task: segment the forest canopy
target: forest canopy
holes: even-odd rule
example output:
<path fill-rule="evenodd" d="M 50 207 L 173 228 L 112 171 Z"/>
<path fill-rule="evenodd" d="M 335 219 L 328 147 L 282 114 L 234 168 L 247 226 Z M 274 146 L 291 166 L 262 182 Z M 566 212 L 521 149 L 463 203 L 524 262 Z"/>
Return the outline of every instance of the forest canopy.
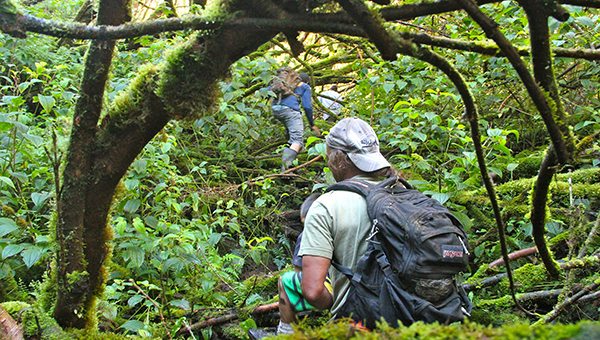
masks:
<path fill-rule="evenodd" d="M 382 325 L 371 333 L 349 333 L 346 323 L 329 323 L 327 311 L 311 314 L 300 323 L 298 331 L 310 338 L 386 337 L 501 337 L 566 338 L 600 334 L 599 317 L 600 215 L 600 90 L 600 0 L 449 1 L 331 0 L 135 0 L 0 0 L 0 337 L 63 338 L 139 336 L 165 338 L 246 338 L 248 328 L 273 326 L 277 321 L 277 277 L 291 268 L 290 257 L 301 226 L 298 209 L 305 197 L 335 182 L 326 161 L 325 134 L 342 117 L 360 117 L 371 124 L 379 136 L 382 154 L 419 190 L 441 202 L 456 215 L 469 235 L 470 269 L 459 278 L 475 306 L 467 323 L 447 326 L 417 324 L 396 329 Z M 324 134 L 304 133 L 306 146 L 288 170 L 282 172 L 280 155 L 287 139 L 284 129 L 271 115 L 269 82 L 282 65 L 310 75 L 316 124 Z M 318 95 L 335 85 L 343 98 L 341 112 L 335 113 L 319 103 Z"/>

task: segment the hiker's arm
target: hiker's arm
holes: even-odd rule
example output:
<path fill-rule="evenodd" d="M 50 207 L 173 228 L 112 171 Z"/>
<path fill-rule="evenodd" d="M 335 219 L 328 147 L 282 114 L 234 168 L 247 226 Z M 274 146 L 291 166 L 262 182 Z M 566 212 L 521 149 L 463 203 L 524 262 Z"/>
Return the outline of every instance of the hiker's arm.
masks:
<path fill-rule="evenodd" d="M 307 301 L 318 309 L 326 309 L 331 307 L 333 303 L 333 297 L 325 286 L 325 279 L 327 275 L 331 260 L 327 258 L 318 256 L 304 255 L 302 259 L 303 269 L 302 268 L 303 274 L 301 286 L 302 286 L 302 294 Z"/>

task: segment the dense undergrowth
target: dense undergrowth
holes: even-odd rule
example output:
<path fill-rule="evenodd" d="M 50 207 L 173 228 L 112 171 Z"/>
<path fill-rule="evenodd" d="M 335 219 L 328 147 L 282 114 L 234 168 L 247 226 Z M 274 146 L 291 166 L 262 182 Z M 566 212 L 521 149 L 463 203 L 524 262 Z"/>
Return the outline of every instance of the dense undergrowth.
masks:
<path fill-rule="evenodd" d="M 285 140 L 283 128 L 270 117 L 269 94 L 265 87 L 276 68 L 285 63 L 305 68 L 312 76 L 316 93 L 338 82 L 345 100 L 343 116 L 359 116 L 370 122 L 380 134 L 383 153 L 416 187 L 449 206 L 467 228 L 473 255 L 470 271 L 461 280 L 473 286 L 469 293 L 476 306 L 471 320 L 463 325 L 421 325 L 392 329 L 385 326 L 372 333 L 356 333 L 343 322 L 325 325 L 327 314 L 301 323 L 301 334 L 291 338 L 510 338 L 582 338 L 600 335 L 598 298 L 568 306 L 556 318 L 567 325 L 531 325 L 539 318 L 529 317 L 514 307 L 505 278 L 490 286 L 483 285 L 484 279 L 505 271 L 501 266 L 489 269 L 488 264 L 501 256 L 492 211 L 481 180 L 462 104 L 449 81 L 426 64 L 404 56 L 393 62 L 385 62 L 362 40 L 306 35 L 307 52 L 295 59 L 280 47 L 285 43 L 280 37 L 233 65 L 230 77 L 219 84 L 222 96 L 215 111 L 200 118 L 170 123 L 136 158 L 115 194 L 110 223 L 113 233 L 108 281 L 97 314 L 99 331 L 64 333 L 49 316 L 54 302 L 52 272 L 56 249 L 54 234 L 57 179 L 63 163 L 85 50 L 81 42 L 62 42 L 39 36 L 20 41 L 0 33 L 0 205 L 0 302 L 23 326 L 27 337 L 56 338 L 190 337 L 185 328 L 202 320 L 234 314 L 227 324 L 196 328 L 196 336 L 242 338 L 249 327 L 273 325 L 277 316 L 252 314 L 254 307 L 275 302 L 277 273 L 290 267 L 291 250 L 299 227 L 297 209 L 305 196 L 333 182 L 323 159 L 283 177 L 279 173 L 279 154 Z M 556 174 L 551 186 L 546 229 L 551 249 L 561 264 L 575 262 L 558 280 L 549 279 L 535 254 L 513 261 L 518 295 L 525 307 L 541 316 L 584 287 L 600 280 L 598 223 L 600 206 L 600 145 L 598 141 L 600 68 L 597 63 L 558 59 L 558 68 L 565 71 L 559 82 L 574 134 L 580 143 L 574 164 Z M 446 53 L 468 80 L 481 111 L 480 129 L 490 172 L 494 174 L 511 252 L 534 246 L 529 215 L 532 185 L 547 143 L 545 127 L 521 89 L 506 59 L 452 51 Z M 186 34 L 165 35 L 120 42 L 106 96 L 107 105 L 134 78 L 140 64 L 162 62 L 163 51 L 182 41 Z M 54 0 L 32 7 L 41 16 L 53 14 L 69 17 L 77 7 Z M 308 135 L 306 151 L 298 157 L 297 166 L 324 154 L 323 137 Z M 449 19 L 442 30 L 454 39 L 470 34 L 464 18 Z M 585 22 L 576 11 L 573 19 L 597 38 L 600 27 Z M 557 41 L 565 47 L 585 35 Z M 317 123 L 325 132 L 333 123 L 317 119 Z M 557 24 L 553 32 L 558 37 L 565 28 Z M 512 21 L 515 32 L 523 23 Z M 505 3 L 506 11 L 515 9 Z"/>

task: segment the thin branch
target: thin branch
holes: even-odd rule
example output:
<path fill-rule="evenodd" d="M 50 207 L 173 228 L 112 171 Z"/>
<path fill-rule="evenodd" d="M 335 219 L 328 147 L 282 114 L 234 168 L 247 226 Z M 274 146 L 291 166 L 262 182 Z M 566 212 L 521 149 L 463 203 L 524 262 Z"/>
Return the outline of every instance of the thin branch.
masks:
<path fill-rule="evenodd" d="M 600 214 L 598 214 L 597 218 L 593 227 L 585 241 L 578 254 L 578 257 L 581 258 L 586 255 L 588 246 L 597 239 L 598 234 L 600 230 Z"/>
<path fill-rule="evenodd" d="M 187 325 L 181 328 L 177 333 L 177 335 L 182 335 L 186 333 L 191 333 L 198 330 L 213 326 L 225 324 L 231 321 L 238 319 L 239 315 L 239 312 L 234 312 L 220 316 L 212 318 L 195 323 L 191 325 Z M 277 310 L 280 303 L 276 302 L 271 304 L 261 305 L 255 308 L 252 312 L 253 315 L 269 313 Z"/>
<path fill-rule="evenodd" d="M 135 288 L 149 301 L 154 305 L 157 310 L 159 314 L 159 316 L 169 339 L 173 339 L 172 338 L 170 331 L 163 314 L 162 309 L 156 301 L 152 298 L 140 287 L 136 283 L 134 279 L 129 279 L 129 281 L 133 286 Z"/>

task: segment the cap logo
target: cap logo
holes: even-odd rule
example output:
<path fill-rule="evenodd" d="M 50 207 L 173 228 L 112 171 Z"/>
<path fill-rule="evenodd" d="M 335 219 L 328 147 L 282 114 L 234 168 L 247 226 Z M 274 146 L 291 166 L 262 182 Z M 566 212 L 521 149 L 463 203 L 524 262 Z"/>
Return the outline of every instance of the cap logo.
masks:
<path fill-rule="evenodd" d="M 366 137 L 361 140 L 361 144 L 366 147 L 378 146 L 378 142 L 376 139 L 368 138 L 370 137 Z"/>

